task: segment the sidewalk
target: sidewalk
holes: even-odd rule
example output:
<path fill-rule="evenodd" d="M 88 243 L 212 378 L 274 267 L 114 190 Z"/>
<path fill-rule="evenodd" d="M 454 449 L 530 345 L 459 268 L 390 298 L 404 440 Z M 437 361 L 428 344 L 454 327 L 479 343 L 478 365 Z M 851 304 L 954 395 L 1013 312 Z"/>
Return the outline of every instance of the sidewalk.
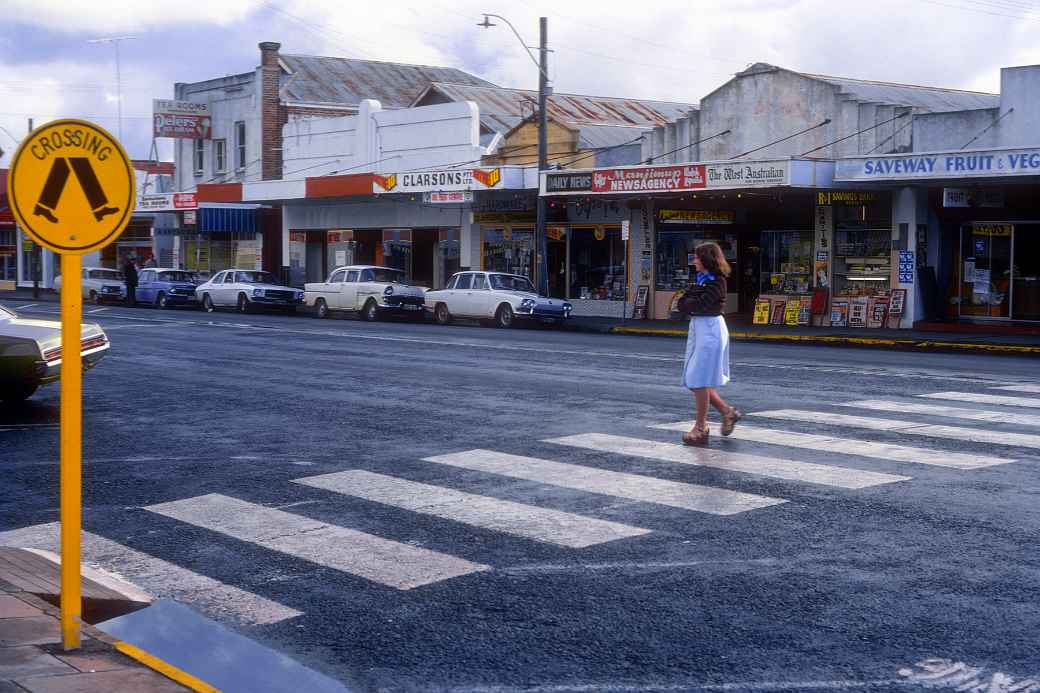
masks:
<path fill-rule="evenodd" d="M 212 687 L 128 644 L 113 638 L 86 623 L 82 628 L 82 648 L 67 653 L 62 648 L 58 608 L 39 596 L 44 595 L 56 601 L 58 565 L 39 553 L 23 549 L 0 548 L 0 693 L 184 693 L 188 691 L 217 691 Z M 127 598 L 106 585 L 83 576 L 83 597 L 101 601 Z"/>

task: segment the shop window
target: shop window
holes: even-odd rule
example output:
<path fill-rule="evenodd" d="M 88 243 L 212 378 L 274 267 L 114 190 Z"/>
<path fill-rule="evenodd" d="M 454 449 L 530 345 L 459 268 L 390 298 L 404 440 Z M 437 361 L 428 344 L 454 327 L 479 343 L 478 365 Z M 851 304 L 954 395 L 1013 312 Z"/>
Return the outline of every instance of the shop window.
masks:
<path fill-rule="evenodd" d="M 810 293 L 812 289 L 813 255 L 814 231 L 762 231 L 761 267 L 760 279 L 762 294 L 800 295 Z"/>
<path fill-rule="evenodd" d="M 707 242 L 715 242 L 720 246 L 726 259 L 732 266 L 736 266 L 738 246 L 736 235 L 707 229 L 692 229 L 676 230 L 659 228 L 657 235 L 656 250 L 657 268 L 656 289 L 660 291 L 675 291 L 686 288 L 693 279 L 692 257 L 696 247 Z"/>
<path fill-rule="evenodd" d="M 508 228 L 487 229 L 483 230 L 483 251 L 482 266 L 484 270 L 516 274 L 533 279 L 534 251 L 533 230 Z"/>
<path fill-rule="evenodd" d="M 574 228 L 570 230 L 569 298 L 577 299 L 624 300 L 626 287 L 626 268 L 625 243 L 622 239 L 620 228 L 612 227 L 598 228 Z"/>
<path fill-rule="evenodd" d="M 872 195 L 873 199 L 864 204 L 834 204 L 833 281 L 833 295 L 840 297 L 869 297 L 889 295 L 891 287 L 892 253 L 890 212 L 891 206 L 887 195 Z"/>
<path fill-rule="evenodd" d="M 15 281 L 17 278 L 17 255 L 16 251 L 17 245 L 15 230 L 11 229 L 9 230 L 0 230 L 0 281 Z"/>

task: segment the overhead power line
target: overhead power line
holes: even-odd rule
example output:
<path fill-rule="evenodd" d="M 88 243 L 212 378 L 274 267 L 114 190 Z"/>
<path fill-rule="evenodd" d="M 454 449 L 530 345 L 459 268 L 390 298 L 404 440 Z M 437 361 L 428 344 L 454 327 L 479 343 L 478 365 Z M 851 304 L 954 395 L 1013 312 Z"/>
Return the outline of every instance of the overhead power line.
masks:
<path fill-rule="evenodd" d="M 870 131 L 904 117 L 911 115 L 911 111 L 905 111 L 891 118 L 863 129 L 859 130 L 848 135 L 819 146 L 802 153 L 800 156 L 806 156 L 809 154 L 820 150 Z"/>
<path fill-rule="evenodd" d="M 659 159 L 684 150 L 730 133 L 732 132 L 729 128 L 713 135 L 661 154 L 649 157 L 645 162 L 647 164 L 652 164 L 655 159 Z"/>
<path fill-rule="evenodd" d="M 1014 111 L 1014 107 L 1010 107 L 1005 113 L 1001 115 L 992 123 L 987 126 L 975 136 L 961 147 L 963 150 L 976 141 L 984 134 L 997 125 L 1003 119 Z"/>
<path fill-rule="evenodd" d="M 828 118 L 817 124 L 788 136 L 776 140 L 756 148 L 737 155 L 730 158 L 730 160 L 737 159 L 762 150 L 782 142 L 789 140 L 816 129 L 830 124 L 832 120 Z"/>

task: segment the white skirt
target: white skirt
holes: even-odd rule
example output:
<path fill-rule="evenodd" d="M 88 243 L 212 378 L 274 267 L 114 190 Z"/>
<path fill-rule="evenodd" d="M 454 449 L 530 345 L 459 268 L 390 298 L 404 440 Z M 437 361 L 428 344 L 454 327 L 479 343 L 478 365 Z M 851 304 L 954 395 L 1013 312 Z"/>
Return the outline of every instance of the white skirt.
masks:
<path fill-rule="evenodd" d="M 720 316 L 691 317 L 684 361 L 683 384 L 687 389 L 704 388 L 717 388 L 727 384 L 730 380 L 729 365 L 729 334 L 724 318 Z"/>

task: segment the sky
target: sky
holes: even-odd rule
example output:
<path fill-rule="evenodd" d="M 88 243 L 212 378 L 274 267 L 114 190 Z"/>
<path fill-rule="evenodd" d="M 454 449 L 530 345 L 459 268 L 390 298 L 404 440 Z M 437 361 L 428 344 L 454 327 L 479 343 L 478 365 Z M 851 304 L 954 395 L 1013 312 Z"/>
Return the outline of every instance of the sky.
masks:
<path fill-rule="evenodd" d="M 476 26 L 485 11 L 506 17 L 530 47 L 538 42 L 538 16 L 547 16 L 551 75 L 556 92 L 696 102 L 753 62 L 766 62 L 805 72 L 998 93 L 1000 66 L 1039 64 L 1040 0 L 690 0 L 684 3 L 671 0 L 527 0 L 523 3 L 494 0 L 433 0 L 374 3 L 369 0 L 212 0 L 188 3 L 122 0 L 0 0 L 0 168 L 7 165 L 31 118 L 36 126 L 60 117 L 85 117 L 119 134 L 132 158 L 151 158 L 151 99 L 172 97 L 173 83 L 197 81 L 254 70 L 259 61 L 258 41 L 279 41 L 283 53 L 337 56 L 457 67 L 506 87 L 537 88 L 537 71 L 521 44 L 504 23 L 486 30 Z M 157 141 L 159 159 L 172 159 L 171 140 Z M 116 44 L 92 40 L 119 37 L 120 77 L 117 88 Z M 122 118 L 117 118 L 121 92 Z"/>

